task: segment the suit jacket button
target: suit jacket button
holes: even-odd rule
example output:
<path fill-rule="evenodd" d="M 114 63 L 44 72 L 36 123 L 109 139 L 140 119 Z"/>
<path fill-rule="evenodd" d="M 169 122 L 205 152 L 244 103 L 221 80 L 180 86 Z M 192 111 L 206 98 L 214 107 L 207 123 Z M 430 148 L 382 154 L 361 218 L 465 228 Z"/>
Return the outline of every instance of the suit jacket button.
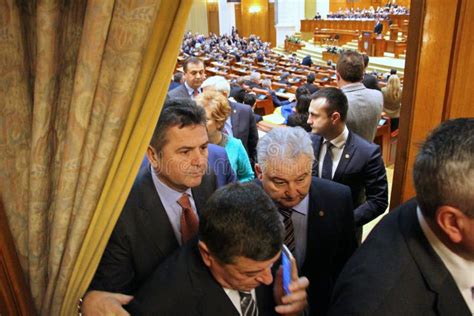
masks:
<path fill-rule="evenodd" d="M 350 157 L 349 153 L 348 155 L 347 153 L 345 156 L 346 159 L 349 159 Z"/>
<path fill-rule="evenodd" d="M 324 211 L 319 211 L 319 216 L 322 217 L 324 216 Z"/>

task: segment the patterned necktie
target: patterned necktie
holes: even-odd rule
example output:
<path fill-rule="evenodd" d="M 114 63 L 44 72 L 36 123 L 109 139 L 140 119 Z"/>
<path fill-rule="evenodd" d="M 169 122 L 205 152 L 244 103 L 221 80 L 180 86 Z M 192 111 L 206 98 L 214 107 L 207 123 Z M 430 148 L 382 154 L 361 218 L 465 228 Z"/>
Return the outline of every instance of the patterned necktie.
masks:
<path fill-rule="evenodd" d="M 332 149 L 334 145 L 328 141 L 325 142 L 326 146 L 326 153 L 323 162 L 322 170 L 321 174 L 321 178 L 332 180 L 332 166 L 333 162 Z"/>
<path fill-rule="evenodd" d="M 279 208 L 279 212 L 283 217 L 283 221 L 285 228 L 285 234 L 284 243 L 293 254 L 295 253 L 296 244 L 295 243 L 294 229 L 292 220 L 291 216 L 293 211 L 292 209 L 284 208 Z"/>
<path fill-rule="evenodd" d="M 184 193 L 177 202 L 182 208 L 182 212 L 180 220 L 181 228 L 181 236 L 182 244 L 186 243 L 190 239 L 194 237 L 197 234 L 199 226 L 199 222 L 197 217 L 192 208 L 188 195 Z"/>
<path fill-rule="evenodd" d="M 250 292 L 240 292 L 239 290 L 240 298 L 241 312 L 242 316 L 258 316 L 258 310 L 255 302 Z"/>

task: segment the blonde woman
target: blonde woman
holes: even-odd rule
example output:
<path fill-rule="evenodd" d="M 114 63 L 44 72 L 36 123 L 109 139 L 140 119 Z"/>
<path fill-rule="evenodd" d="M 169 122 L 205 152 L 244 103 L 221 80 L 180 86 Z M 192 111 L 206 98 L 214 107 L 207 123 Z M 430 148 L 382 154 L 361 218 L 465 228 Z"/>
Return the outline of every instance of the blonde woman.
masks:
<path fill-rule="evenodd" d="M 398 129 L 399 123 L 400 109 L 401 105 L 402 91 L 400 80 L 397 75 L 391 75 L 388 80 L 386 87 L 382 87 L 383 98 L 384 96 L 384 111 L 391 119 L 391 131 Z"/>
<path fill-rule="evenodd" d="M 206 91 L 195 98 L 196 103 L 205 109 L 207 118 L 207 129 L 210 143 L 224 147 L 228 156 L 231 166 L 236 174 L 239 181 L 244 182 L 252 180 L 254 177 L 249 158 L 241 140 L 228 135 L 222 132 L 225 123 L 231 112 L 231 108 L 226 98 L 221 93 L 214 91 Z"/>

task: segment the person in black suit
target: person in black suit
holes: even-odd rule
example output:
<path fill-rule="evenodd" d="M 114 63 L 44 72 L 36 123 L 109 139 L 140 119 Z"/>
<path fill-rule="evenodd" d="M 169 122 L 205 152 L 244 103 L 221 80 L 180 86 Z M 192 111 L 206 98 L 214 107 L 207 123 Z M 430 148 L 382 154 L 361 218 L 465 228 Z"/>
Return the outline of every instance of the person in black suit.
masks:
<path fill-rule="evenodd" d="M 301 65 L 302 65 L 310 67 L 314 64 L 313 63 L 310 55 L 305 56 L 302 60 L 301 63 Z"/>
<path fill-rule="evenodd" d="M 258 132 L 254 115 L 252 109 L 249 105 L 248 105 L 228 100 L 231 107 L 231 114 L 227 121 L 225 122 L 224 129 L 227 134 L 241 140 L 246 150 L 252 165 L 254 165 L 256 157 L 256 148 L 258 140 Z M 230 96 L 230 84 L 224 77 L 218 76 L 213 76 L 205 80 L 202 86 L 205 91 L 210 90 L 214 90 L 220 92 L 227 98 Z"/>
<path fill-rule="evenodd" d="M 306 82 L 304 85 L 301 86 L 305 87 L 308 90 L 310 94 L 313 94 L 319 90 L 314 84 L 316 77 L 314 73 L 309 73 L 311 74 L 308 74 Z"/>
<path fill-rule="evenodd" d="M 172 80 L 168 89 L 168 92 L 180 86 L 184 83 L 184 77 L 182 72 L 176 72 L 173 76 L 173 80 Z"/>
<path fill-rule="evenodd" d="M 183 62 L 184 80 L 184 84 L 181 85 L 168 92 L 167 99 L 182 98 L 193 98 L 202 92 L 201 85 L 206 77 L 205 73 L 205 69 L 203 61 L 197 57 L 190 57 Z"/>
<path fill-rule="evenodd" d="M 311 137 L 316 160 L 313 171 L 313 175 L 321 177 L 349 186 L 351 190 L 354 208 L 354 216 L 358 241 L 361 241 L 363 225 L 369 222 L 384 212 L 388 204 L 388 187 L 385 168 L 380 149 L 378 145 L 368 142 L 348 129 L 345 123 L 348 106 L 347 98 L 341 90 L 336 88 L 325 88 L 320 90 L 314 95 L 310 105 L 308 121 L 312 129 Z M 329 169 L 325 168 L 326 154 L 330 164 Z M 330 145 L 330 151 L 326 150 Z"/>
<path fill-rule="evenodd" d="M 364 70 L 365 70 L 362 82 L 366 88 L 370 89 L 374 89 L 380 91 L 382 90 L 378 84 L 378 80 L 377 77 L 373 75 L 366 72 L 369 62 L 369 58 L 367 54 L 362 54 L 362 55 L 364 62 Z"/>
<path fill-rule="evenodd" d="M 102 308 L 106 314 L 121 311 L 121 306 L 128 302 L 121 294 L 132 294 L 153 271 L 167 257 L 197 230 L 198 216 L 207 200 L 216 188 L 216 179 L 213 173 L 206 175 L 208 155 L 207 151 L 208 141 L 205 111 L 189 99 L 176 99 L 170 101 L 162 111 L 147 152 L 147 157 L 150 164 L 140 171 L 110 238 L 89 290 L 84 299 L 83 312 L 95 315 Z M 183 226 L 183 220 L 192 224 Z"/>
<path fill-rule="evenodd" d="M 314 155 L 308 133 L 299 127 L 282 127 L 273 129 L 260 139 L 257 150 L 258 154 L 258 162 L 255 166 L 258 181 L 280 210 L 282 219 L 286 228 L 285 242 L 295 256 L 301 274 L 306 276 L 311 281 L 308 289 L 309 315 L 325 315 L 327 310 L 332 290 L 336 280 L 344 265 L 357 247 L 355 236 L 351 194 L 349 187 L 333 182 L 311 176 Z"/>
<path fill-rule="evenodd" d="M 377 34 L 377 38 L 382 38 L 383 26 L 383 25 L 380 19 L 376 19 L 376 24 L 375 24 L 373 32 L 376 34 Z"/>
<path fill-rule="evenodd" d="M 240 184 L 236 183 L 221 188 L 210 198 L 202 215 L 199 227 L 199 239 L 191 241 L 159 267 L 148 280 L 135 294 L 135 298 L 127 308 L 132 315 L 204 315 L 208 316 L 273 315 L 277 312 L 284 314 L 301 312 L 306 306 L 306 288 L 309 282 L 305 277 L 298 278 L 296 265 L 293 259 L 291 293 L 285 297 L 285 303 L 282 302 L 283 291 L 280 272 L 274 284 L 275 296 L 270 285 L 273 281 L 271 267 L 279 259 L 283 238 L 283 229 L 275 206 L 266 194 L 255 184 Z M 275 308 L 275 300 L 279 306 Z"/>
<path fill-rule="evenodd" d="M 417 155 L 413 170 L 413 176 L 416 193 L 416 198 L 409 201 L 387 215 L 373 230 L 367 239 L 346 265 L 336 285 L 329 315 L 474 315 L 474 180 L 474 118 L 464 118 L 444 122 L 430 134 Z"/>

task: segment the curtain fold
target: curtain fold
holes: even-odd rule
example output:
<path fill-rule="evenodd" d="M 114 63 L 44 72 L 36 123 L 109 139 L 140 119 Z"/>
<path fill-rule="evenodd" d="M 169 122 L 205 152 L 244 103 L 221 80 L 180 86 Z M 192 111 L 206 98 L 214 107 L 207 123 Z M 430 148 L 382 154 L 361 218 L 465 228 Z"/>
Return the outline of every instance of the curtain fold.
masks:
<path fill-rule="evenodd" d="M 37 310 L 44 315 L 75 314 L 77 299 L 83 295 L 93 275 L 109 237 L 127 197 L 159 115 L 176 59 L 192 1 L 160 0 L 48 0 L 26 1 L 0 0 L 0 151 L 0 186 L 9 222 L 23 268 L 28 279 Z"/>

